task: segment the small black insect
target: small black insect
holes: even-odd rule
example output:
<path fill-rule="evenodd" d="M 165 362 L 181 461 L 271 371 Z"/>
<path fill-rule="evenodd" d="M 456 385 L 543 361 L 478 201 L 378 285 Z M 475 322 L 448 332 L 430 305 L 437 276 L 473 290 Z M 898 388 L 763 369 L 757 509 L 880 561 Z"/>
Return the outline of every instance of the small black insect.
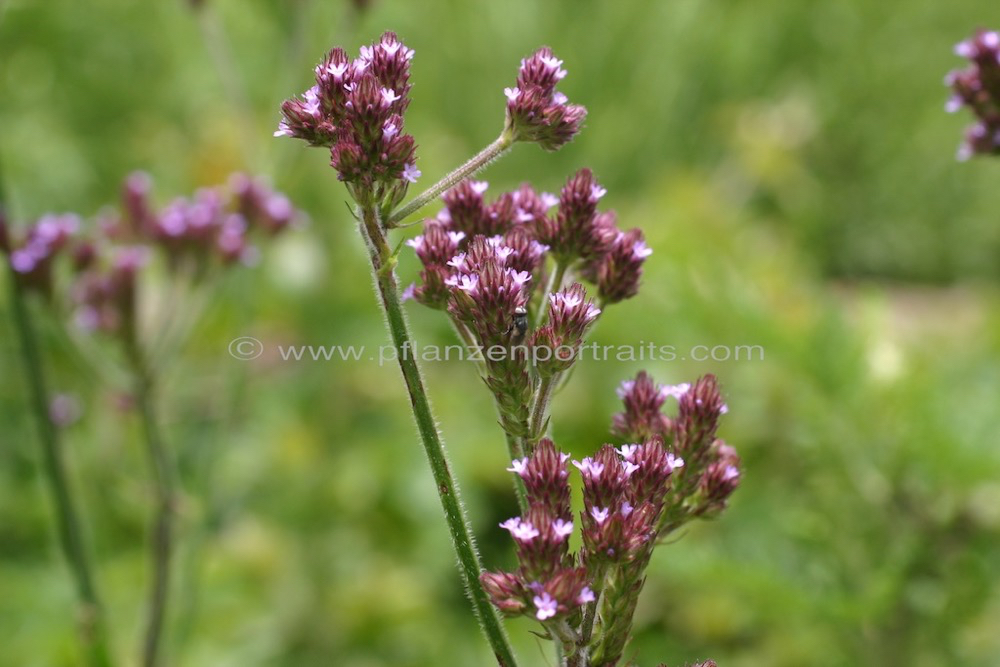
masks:
<path fill-rule="evenodd" d="M 518 342 L 524 338 L 528 329 L 528 321 L 526 308 L 522 306 L 515 309 L 512 321 L 510 327 L 503 333 L 510 334 L 512 342 Z"/>

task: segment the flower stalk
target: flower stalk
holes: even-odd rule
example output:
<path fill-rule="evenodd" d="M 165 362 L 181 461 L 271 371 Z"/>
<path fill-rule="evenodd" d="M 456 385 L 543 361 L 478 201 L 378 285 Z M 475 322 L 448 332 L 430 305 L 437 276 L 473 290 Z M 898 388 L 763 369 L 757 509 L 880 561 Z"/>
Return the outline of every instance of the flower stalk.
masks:
<path fill-rule="evenodd" d="M 133 336 L 128 336 L 127 351 L 135 382 L 134 395 L 142 424 L 143 440 L 149 464 L 155 497 L 155 505 L 151 521 L 150 556 L 152 570 L 148 602 L 147 618 L 142 651 L 142 667 L 156 667 L 162 663 L 162 649 L 164 628 L 168 612 L 174 549 L 174 523 L 177 498 L 175 473 L 169 450 L 161 434 L 155 408 L 155 385 L 153 375 L 138 343 Z"/>
<path fill-rule="evenodd" d="M 459 488 L 450 471 L 444 445 L 437 430 L 420 370 L 413 356 L 407 352 L 413 345 L 402 309 L 394 266 L 394 258 L 379 220 L 378 209 L 373 203 L 360 205 L 361 229 L 368 246 L 372 272 L 379 294 L 380 300 L 410 400 L 411 407 L 432 472 L 458 561 L 464 586 L 473 604 L 473 608 L 500 667 L 516 667 L 516 661 L 499 617 L 479 582 L 479 578 L 483 569 L 461 504 Z"/>
<path fill-rule="evenodd" d="M 506 128 L 499 137 L 474 156 L 389 216 L 385 222 L 385 228 L 398 227 L 400 222 L 438 198 L 441 194 L 450 189 L 466 178 L 470 177 L 501 157 L 514 143 L 513 134 Z"/>

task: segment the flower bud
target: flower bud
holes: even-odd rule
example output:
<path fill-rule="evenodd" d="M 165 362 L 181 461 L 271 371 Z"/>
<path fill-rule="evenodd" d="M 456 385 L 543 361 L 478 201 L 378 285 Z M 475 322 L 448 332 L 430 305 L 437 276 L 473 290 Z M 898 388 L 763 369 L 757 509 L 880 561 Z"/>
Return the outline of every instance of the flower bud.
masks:
<path fill-rule="evenodd" d="M 678 452 L 687 459 L 701 459 L 714 440 L 719 418 L 729 410 L 722 399 L 715 375 L 708 374 L 698 379 L 694 385 L 680 396 L 678 416 L 675 423 Z"/>
<path fill-rule="evenodd" d="M 152 186 L 152 181 L 148 173 L 137 171 L 130 174 L 126 179 L 122 189 L 122 207 L 125 218 L 136 235 L 146 235 L 153 223 L 153 215 L 150 197 Z"/>
<path fill-rule="evenodd" d="M 517 615 L 526 610 L 528 606 L 524 599 L 526 597 L 527 591 L 517 576 L 511 573 L 502 573 L 485 572 L 479 576 L 483 588 L 490 597 L 493 604 L 502 612 L 509 615 Z"/>
<path fill-rule="evenodd" d="M 595 262 L 610 250 L 619 233 L 616 227 L 616 216 L 611 212 L 598 214 L 597 204 L 607 191 L 597 183 L 590 169 L 582 169 L 567 181 L 560 194 L 558 211 L 555 217 L 544 218 L 538 224 L 538 240 L 550 246 L 555 256 L 567 263 L 578 258 L 588 262 Z"/>
<path fill-rule="evenodd" d="M 585 275 L 597 285 L 600 298 L 603 304 L 616 303 L 635 296 L 638 291 L 644 261 L 652 252 L 644 242 L 641 230 L 633 229 L 627 232 L 618 232 L 607 253 L 594 261 L 585 270 Z"/>
<path fill-rule="evenodd" d="M 657 385 L 645 371 L 640 371 L 635 379 L 622 382 L 617 391 L 618 396 L 624 403 L 624 412 L 614 415 L 612 432 L 631 441 L 645 441 L 656 435 L 666 438 L 671 430 L 671 421 L 659 411 L 670 394 L 663 387 Z"/>
<path fill-rule="evenodd" d="M 549 296 L 547 324 L 535 331 L 531 338 L 530 345 L 538 373 L 545 378 L 568 370 L 576 360 L 585 334 L 593 324 L 601 312 L 592 301 L 587 300 L 584 288 L 578 282 L 563 291 L 554 293 Z"/>
<path fill-rule="evenodd" d="M 550 49 L 544 46 L 527 59 L 522 60 L 516 87 L 504 89 L 507 100 L 506 131 L 517 141 L 537 142 L 545 150 L 556 150 L 570 141 L 580 129 L 586 116 L 586 109 L 582 106 L 569 104 L 565 95 L 556 91 L 556 85 L 567 73 L 561 67 L 563 61 L 556 58 Z"/>

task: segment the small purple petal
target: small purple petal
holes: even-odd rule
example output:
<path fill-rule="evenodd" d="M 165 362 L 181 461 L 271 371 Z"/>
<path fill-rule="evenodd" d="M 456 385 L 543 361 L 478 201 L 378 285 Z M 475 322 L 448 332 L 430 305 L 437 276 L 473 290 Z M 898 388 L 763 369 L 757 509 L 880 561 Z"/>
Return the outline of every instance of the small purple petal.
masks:
<path fill-rule="evenodd" d="M 422 173 L 414 164 L 410 163 L 404 167 L 402 174 L 402 178 L 410 183 L 415 183 L 422 174 Z"/>
<path fill-rule="evenodd" d="M 528 457 L 524 457 L 520 459 L 513 459 L 511 467 L 505 469 L 508 471 L 519 475 L 523 475 L 523 474 L 526 469 L 528 461 Z"/>
<path fill-rule="evenodd" d="M 573 533 L 573 523 L 559 518 L 552 522 L 552 530 L 560 539 L 564 539 Z"/>
<path fill-rule="evenodd" d="M 533 602 L 538 610 L 535 617 L 539 620 L 545 620 L 556 615 L 558 608 L 556 600 L 547 592 L 543 592 L 542 595 L 533 597 Z"/>
<path fill-rule="evenodd" d="M 591 514 L 595 521 L 599 524 L 603 524 L 608 518 L 610 513 L 608 508 L 595 508 L 597 507 L 591 509 Z"/>

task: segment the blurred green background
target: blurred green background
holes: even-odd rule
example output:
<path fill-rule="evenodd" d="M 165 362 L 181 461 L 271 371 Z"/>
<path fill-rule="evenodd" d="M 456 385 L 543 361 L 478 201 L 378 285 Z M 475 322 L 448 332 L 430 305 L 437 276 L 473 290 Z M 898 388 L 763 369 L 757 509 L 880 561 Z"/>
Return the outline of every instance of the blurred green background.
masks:
<path fill-rule="evenodd" d="M 660 381 L 681 382 L 714 371 L 724 384 L 730 412 L 721 434 L 745 456 L 744 483 L 721 520 L 697 525 L 653 557 L 630 654 L 642 665 L 677 665 L 712 656 L 723 667 L 1000 666 L 1000 160 L 958 164 L 953 158 L 967 117 L 944 114 L 943 74 L 961 64 L 951 47 L 979 26 L 1000 26 L 1000 9 L 983 2 L 734 0 L 487 2 L 377 0 L 366 9 L 334 0 L 206 0 L 200 12 L 182 1 L 10 0 L 0 3 L 0 148 L 13 215 L 24 221 L 51 209 L 91 214 L 115 199 L 123 176 L 137 167 L 153 174 L 160 202 L 244 169 L 267 175 L 311 215 L 311 225 L 264 249 L 263 264 L 226 280 L 167 379 L 164 413 L 184 483 L 178 580 L 169 643 L 173 664 L 196 667 L 489 665 L 492 661 L 463 597 L 444 525 L 394 364 L 283 362 L 272 351 L 250 364 L 229 358 L 228 341 L 249 334 L 268 343 L 385 344 L 364 256 L 326 153 L 272 137 L 282 99 L 309 86 L 312 65 L 335 43 L 352 50 L 392 28 L 416 51 L 408 129 L 417 139 L 425 186 L 496 136 L 519 59 L 541 44 L 551 45 L 570 71 L 561 89 L 590 110 L 586 131 L 558 154 L 523 145 L 486 173 L 495 191 L 528 180 L 552 192 L 581 165 L 594 168 L 624 226 L 642 226 L 653 248 L 640 297 L 607 311 L 593 339 L 601 344 L 762 345 L 764 361 L 646 363 Z M 6 303 L 0 306 L 0 666 L 23 667 L 77 665 L 70 582 L 56 545 Z M 52 385 L 83 400 L 84 418 L 64 433 L 75 487 L 81 497 L 122 664 L 133 664 L 143 617 L 145 524 L 151 500 L 134 421 L 43 326 Z M 424 371 L 487 567 L 510 567 L 514 555 L 497 523 L 515 513 L 504 448 L 489 399 L 470 365 L 428 362 Z M 563 447 L 584 456 L 603 442 L 616 403 L 614 388 L 643 364 L 589 361 L 554 403 L 554 436 Z M 409 305 L 412 326 L 422 344 L 453 342 L 444 317 Z M 526 621 L 508 624 L 525 666 L 552 664 Z M 418 269 L 408 254 L 399 269 L 407 283 Z"/>

